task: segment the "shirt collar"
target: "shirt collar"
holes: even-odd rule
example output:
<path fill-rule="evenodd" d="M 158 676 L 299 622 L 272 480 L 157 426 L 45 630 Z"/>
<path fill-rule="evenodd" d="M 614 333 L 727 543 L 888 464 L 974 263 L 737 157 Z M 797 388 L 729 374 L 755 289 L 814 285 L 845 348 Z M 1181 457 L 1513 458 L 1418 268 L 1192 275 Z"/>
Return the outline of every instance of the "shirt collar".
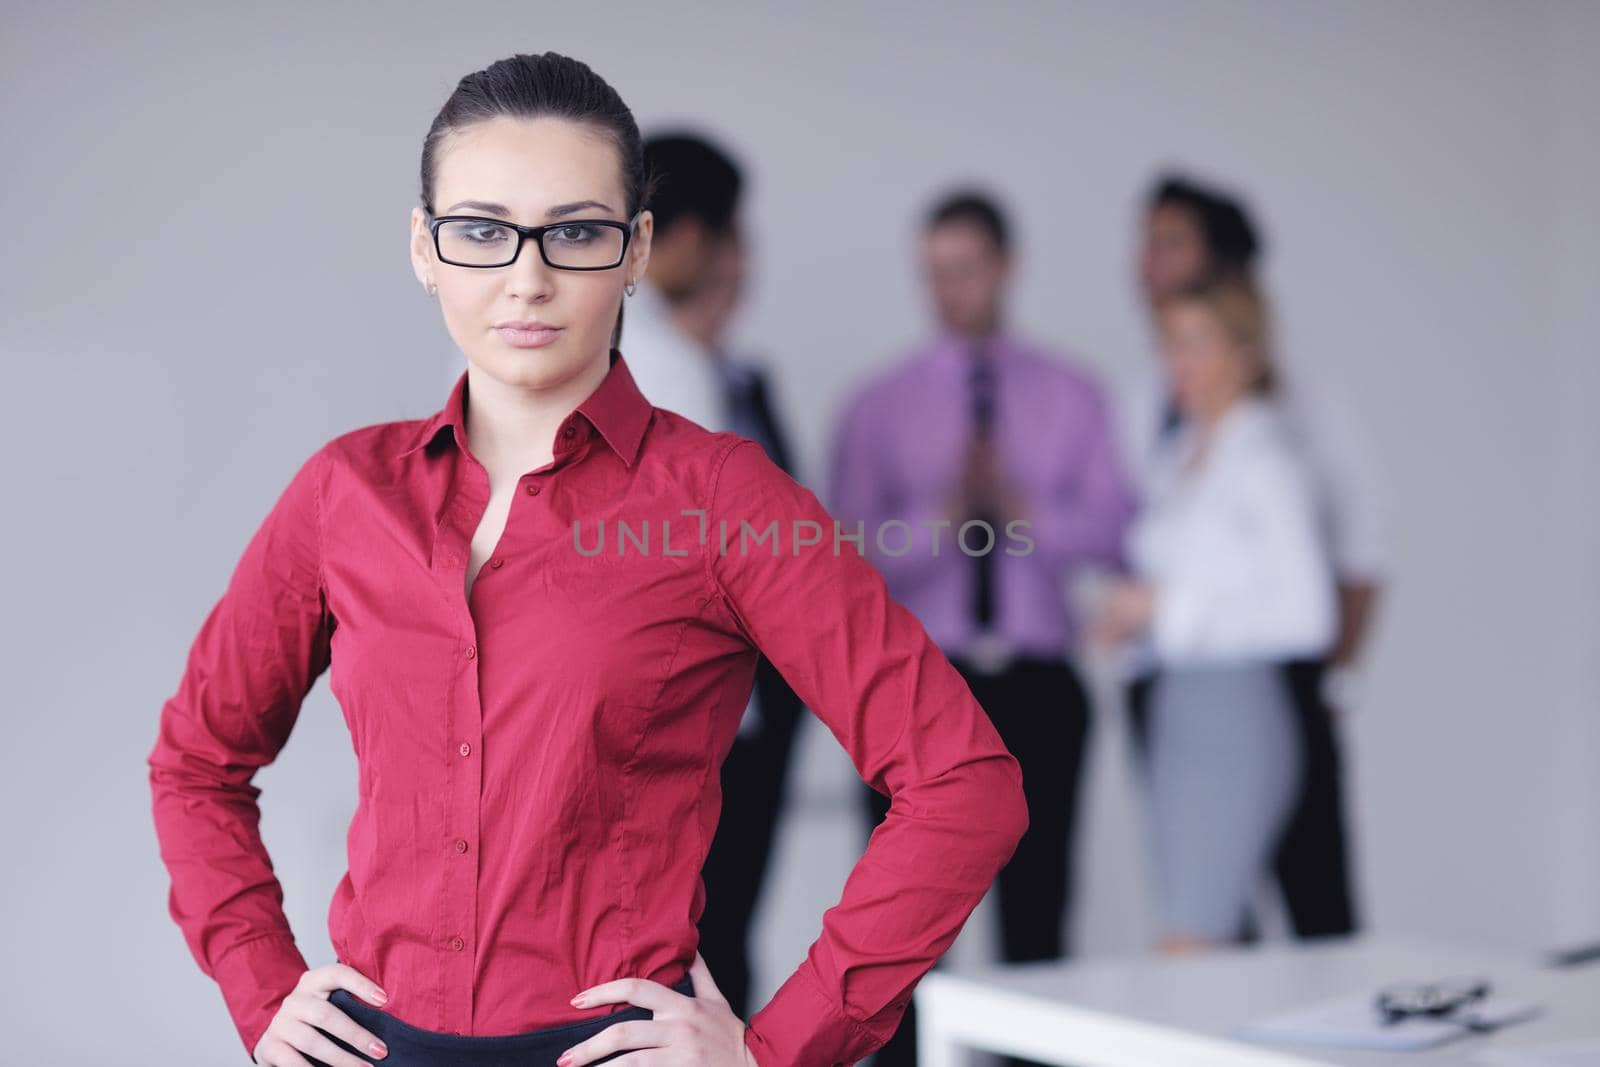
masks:
<path fill-rule="evenodd" d="M 636 458 L 653 409 L 650 403 L 639 390 L 620 350 L 613 348 L 610 353 L 610 369 L 600 384 L 574 411 L 582 414 L 626 465 L 631 466 Z M 443 407 L 423 422 L 397 458 L 429 446 L 448 428 L 459 447 L 465 449 L 465 409 L 468 391 L 468 373 L 464 369 L 455 382 Z"/>

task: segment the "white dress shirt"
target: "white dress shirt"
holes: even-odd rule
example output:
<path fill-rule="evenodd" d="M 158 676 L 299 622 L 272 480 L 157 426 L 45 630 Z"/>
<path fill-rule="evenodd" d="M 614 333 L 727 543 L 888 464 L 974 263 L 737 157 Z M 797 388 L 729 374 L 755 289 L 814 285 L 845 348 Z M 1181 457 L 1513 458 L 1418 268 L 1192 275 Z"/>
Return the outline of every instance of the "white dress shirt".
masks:
<path fill-rule="evenodd" d="M 722 386 L 711 358 L 697 341 L 685 333 L 673 319 L 666 298 L 645 278 L 625 304 L 620 345 L 639 390 L 653 405 L 670 410 L 712 431 L 726 430 Z"/>
<path fill-rule="evenodd" d="M 1136 656 L 1136 668 L 1225 661 L 1280 660 L 1323 655 L 1331 646 L 1337 633 L 1337 604 L 1333 573 L 1318 512 L 1316 486 L 1280 411 L 1267 399 L 1251 395 L 1233 404 L 1203 441 L 1199 427 L 1185 423 L 1149 459 L 1146 501 L 1129 534 L 1128 553 L 1133 572 L 1153 587 L 1155 604 L 1153 624 Z"/>

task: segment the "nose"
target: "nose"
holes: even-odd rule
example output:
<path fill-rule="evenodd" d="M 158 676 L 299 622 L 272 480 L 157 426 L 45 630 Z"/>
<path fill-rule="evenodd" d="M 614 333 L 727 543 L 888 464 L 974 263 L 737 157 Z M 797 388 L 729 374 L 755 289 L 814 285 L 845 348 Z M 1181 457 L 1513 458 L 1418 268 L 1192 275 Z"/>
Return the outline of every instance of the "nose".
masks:
<path fill-rule="evenodd" d="M 504 268 L 507 294 L 518 299 L 525 299 L 535 302 L 544 302 L 552 295 L 554 282 L 554 270 L 544 262 L 537 241 L 530 238 L 524 241 L 516 260 Z"/>

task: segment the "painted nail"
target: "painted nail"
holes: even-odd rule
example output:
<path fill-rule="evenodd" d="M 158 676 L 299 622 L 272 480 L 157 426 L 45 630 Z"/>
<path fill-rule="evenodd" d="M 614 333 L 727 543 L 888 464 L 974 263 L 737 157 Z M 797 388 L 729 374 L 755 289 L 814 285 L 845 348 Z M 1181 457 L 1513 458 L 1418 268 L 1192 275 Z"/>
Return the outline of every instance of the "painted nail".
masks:
<path fill-rule="evenodd" d="M 373 998 L 380 1002 L 386 1002 L 389 996 L 383 989 L 375 987 L 372 994 Z"/>
<path fill-rule="evenodd" d="M 369 1052 L 375 1056 L 381 1058 L 387 1056 L 387 1048 L 380 1042 L 375 1041 L 369 1044 Z"/>

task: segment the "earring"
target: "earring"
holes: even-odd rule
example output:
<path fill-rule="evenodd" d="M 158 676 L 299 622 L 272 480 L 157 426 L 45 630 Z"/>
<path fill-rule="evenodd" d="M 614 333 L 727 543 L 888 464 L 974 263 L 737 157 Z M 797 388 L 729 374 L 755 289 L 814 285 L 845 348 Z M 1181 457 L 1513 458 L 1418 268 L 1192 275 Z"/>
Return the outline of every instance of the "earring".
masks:
<path fill-rule="evenodd" d="M 426 291 L 429 296 L 435 296 L 437 292 L 437 285 L 430 280 L 426 285 Z"/>
<path fill-rule="evenodd" d="M 631 297 L 636 292 L 636 282 L 630 279 L 626 284 L 624 288 L 626 295 Z"/>

